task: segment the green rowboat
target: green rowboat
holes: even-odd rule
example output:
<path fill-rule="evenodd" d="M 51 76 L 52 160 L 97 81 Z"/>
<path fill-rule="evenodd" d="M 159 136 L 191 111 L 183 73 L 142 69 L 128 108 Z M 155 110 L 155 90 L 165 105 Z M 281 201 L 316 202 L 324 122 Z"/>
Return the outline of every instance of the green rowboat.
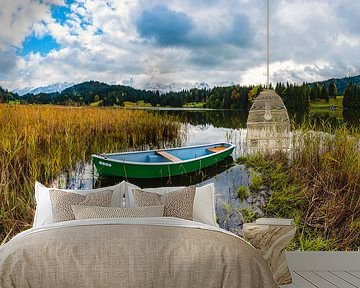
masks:
<path fill-rule="evenodd" d="M 192 172 L 197 171 L 215 164 L 221 161 L 230 155 L 233 151 L 235 147 L 233 144 L 222 142 L 217 143 L 202 145 L 159 150 L 137 151 L 133 152 L 115 153 L 96 155 L 92 155 L 92 159 L 98 173 L 103 176 L 117 176 L 127 178 L 160 178 L 181 175 Z"/>

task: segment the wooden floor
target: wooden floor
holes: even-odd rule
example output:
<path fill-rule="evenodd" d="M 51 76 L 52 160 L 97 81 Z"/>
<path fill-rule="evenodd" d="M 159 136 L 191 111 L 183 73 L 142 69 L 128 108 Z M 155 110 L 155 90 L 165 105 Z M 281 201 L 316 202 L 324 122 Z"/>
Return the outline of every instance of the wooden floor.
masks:
<path fill-rule="evenodd" d="M 360 288 L 360 252 L 287 252 L 286 255 L 289 267 L 293 280 L 293 284 L 283 285 L 279 287 L 284 288 Z"/>

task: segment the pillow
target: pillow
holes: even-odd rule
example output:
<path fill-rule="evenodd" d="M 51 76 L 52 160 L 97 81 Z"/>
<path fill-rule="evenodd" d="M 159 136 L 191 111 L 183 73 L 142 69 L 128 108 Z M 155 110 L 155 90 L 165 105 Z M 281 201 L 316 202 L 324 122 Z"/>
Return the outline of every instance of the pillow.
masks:
<path fill-rule="evenodd" d="M 77 205 L 100 206 L 109 206 L 111 202 L 112 198 L 113 191 L 111 190 L 100 192 L 89 193 L 85 195 L 81 195 L 76 193 L 67 192 L 55 189 L 50 189 L 50 198 L 52 206 L 53 222 L 60 222 L 64 221 L 75 220 L 75 216 L 71 207 L 71 205 Z"/>
<path fill-rule="evenodd" d="M 139 187 L 131 183 L 127 182 L 126 181 L 125 198 L 126 207 L 138 207 L 138 206 L 132 193 L 132 190 L 137 189 L 139 189 L 148 192 L 152 192 L 163 195 L 164 194 L 178 190 L 185 188 L 187 188 L 185 186 L 173 187 L 168 187 L 150 188 L 146 188 L 142 189 Z"/>
<path fill-rule="evenodd" d="M 217 227 L 219 227 L 216 221 L 215 203 L 215 191 L 214 182 L 206 185 L 196 188 L 195 199 L 194 198 L 193 221 L 199 222 Z"/>
<path fill-rule="evenodd" d="M 76 205 L 71 205 L 72 209 L 76 219 L 113 218 L 122 218 L 127 217 L 125 218 L 146 217 L 163 217 L 164 206 L 153 206 L 145 207 L 129 208 L 107 207 L 90 206 Z"/>
<path fill-rule="evenodd" d="M 193 207 L 193 221 L 211 225 L 217 227 L 215 208 L 215 190 L 214 183 L 211 183 L 200 187 L 196 187 L 196 190 Z M 125 197 L 126 207 L 138 207 L 132 193 L 132 189 L 141 189 L 137 186 L 126 181 Z M 172 191 L 179 190 L 185 187 L 162 187 L 160 188 L 147 188 L 142 190 L 149 192 L 154 192 L 162 195 Z"/>
<path fill-rule="evenodd" d="M 151 206 L 164 205 L 164 217 L 173 217 L 191 220 L 193 219 L 193 206 L 195 194 L 196 191 L 195 186 L 191 186 L 179 190 L 167 193 L 163 195 L 157 193 L 142 191 L 144 190 L 134 189 L 132 192 L 136 202 L 140 207 Z"/>
<path fill-rule="evenodd" d="M 36 181 L 35 186 L 35 193 L 36 207 L 34 220 L 33 227 L 37 227 L 53 223 L 52 208 L 49 193 L 50 189 L 54 188 L 48 188 Z M 124 207 L 123 203 L 123 199 L 125 192 L 127 182 L 123 181 L 116 185 L 97 189 L 81 190 L 61 189 L 57 189 L 65 192 L 69 192 L 76 193 L 81 195 L 85 195 L 89 193 L 100 192 L 109 190 L 113 191 L 111 204 L 109 205 L 112 207 Z"/>

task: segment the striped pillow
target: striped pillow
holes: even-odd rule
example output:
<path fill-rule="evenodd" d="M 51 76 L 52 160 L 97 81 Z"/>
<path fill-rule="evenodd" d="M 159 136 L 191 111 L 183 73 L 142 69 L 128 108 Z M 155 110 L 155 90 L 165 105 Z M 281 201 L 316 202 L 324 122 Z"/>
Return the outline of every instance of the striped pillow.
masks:
<path fill-rule="evenodd" d="M 144 207 L 130 208 L 108 207 L 89 206 L 77 205 L 72 205 L 72 210 L 75 216 L 75 219 L 86 219 L 109 218 L 125 218 L 148 217 L 163 217 L 164 206 L 156 206 Z"/>

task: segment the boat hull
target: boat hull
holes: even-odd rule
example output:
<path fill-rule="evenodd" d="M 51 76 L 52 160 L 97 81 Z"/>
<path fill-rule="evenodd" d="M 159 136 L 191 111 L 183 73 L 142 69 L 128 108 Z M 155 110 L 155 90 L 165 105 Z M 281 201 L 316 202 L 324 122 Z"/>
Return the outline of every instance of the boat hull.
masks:
<path fill-rule="evenodd" d="M 233 152 L 235 146 L 231 146 L 223 151 L 215 153 L 196 159 L 177 162 L 172 162 L 152 163 L 151 165 L 144 163 L 129 163 L 126 161 L 113 161 L 113 160 L 102 156 L 94 155 L 92 156 L 94 164 L 99 175 L 106 176 L 114 176 L 128 178 L 161 178 L 182 175 L 200 170 L 213 165 L 223 160 Z"/>

